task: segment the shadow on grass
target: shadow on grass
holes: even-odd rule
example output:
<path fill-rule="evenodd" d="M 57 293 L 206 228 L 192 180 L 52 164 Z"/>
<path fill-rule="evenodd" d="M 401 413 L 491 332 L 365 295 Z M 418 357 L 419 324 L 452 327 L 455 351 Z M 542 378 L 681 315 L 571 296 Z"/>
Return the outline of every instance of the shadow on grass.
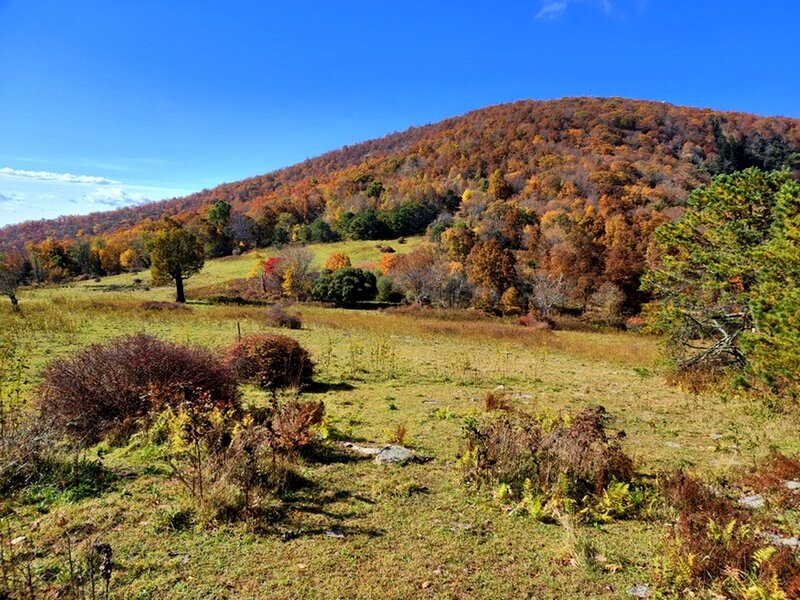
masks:
<path fill-rule="evenodd" d="M 39 471 L 37 478 L 24 488 L 20 496 L 26 504 L 48 505 L 58 500 L 74 502 L 89 498 L 97 497 L 114 489 L 116 482 L 120 479 L 120 475 L 106 468 L 100 461 L 92 460 L 66 461 L 55 459 L 49 459 L 38 467 Z"/>
<path fill-rule="evenodd" d="M 318 486 L 314 485 L 283 496 L 283 505 L 266 510 L 262 515 L 265 524 L 264 533 L 278 534 L 286 542 L 302 537 L 324 536 L 334 538 L 340 538 L 358 535 L 373 538 L 383 536 L 385 532 L 381 529 L 347 525 L 346 521 L 359 517 L 361 513 L 349 504 L 353 500 L 368 504 L 374 504 L 373 500 L 347 490 L 321 491 Z M 319 519 L 313 517 L 323 517 L 330 523 L 326 526 L 319 526 Z M 347 503 L 346 509 L 337 505 Z"/>
<path fill-rule="evenodd" d="M 303 393 L 318 394 L 323 394 L 328 392 L 341 391 L 351 391 L 355 389 L 355 387 L 349 383 L 345 382 L 320 382 L 316 381 L 311 383 L 303 389 Z"/>

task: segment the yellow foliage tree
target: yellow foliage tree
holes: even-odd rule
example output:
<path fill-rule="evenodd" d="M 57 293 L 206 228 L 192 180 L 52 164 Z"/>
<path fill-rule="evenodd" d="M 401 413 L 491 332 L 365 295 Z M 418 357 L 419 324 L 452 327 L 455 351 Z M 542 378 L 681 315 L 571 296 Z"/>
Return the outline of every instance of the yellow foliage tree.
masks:
<path fill-rule="evenodd" d="M 334 272 L 340 269 L 352 266 L 350 257 L 346 254 L 342 252 L 333 252 L 328 258 L 325 265 L 327 269 Z"/>

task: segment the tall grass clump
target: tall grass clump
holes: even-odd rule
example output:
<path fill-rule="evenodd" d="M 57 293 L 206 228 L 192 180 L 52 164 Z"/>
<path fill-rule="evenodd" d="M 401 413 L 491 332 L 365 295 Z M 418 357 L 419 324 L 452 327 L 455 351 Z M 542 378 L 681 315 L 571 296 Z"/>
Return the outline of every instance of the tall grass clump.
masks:
<path fill-rule="evenodd" d="M 52 360 L 44 369 L 38 396 L 38 405 L 43 418 L 74 439 L 86 443 L 95 443 L 112 433 L 129 432 L 136 428 L 138 419 L 163 411 L 167 406 L 210 401 L 221 408 L 236 409 L 239 405 L 236 376 L 208 350 L 181 346 L 142 333 L 118 338 L 102 344 L 95 344 L 69 357 Z"/>

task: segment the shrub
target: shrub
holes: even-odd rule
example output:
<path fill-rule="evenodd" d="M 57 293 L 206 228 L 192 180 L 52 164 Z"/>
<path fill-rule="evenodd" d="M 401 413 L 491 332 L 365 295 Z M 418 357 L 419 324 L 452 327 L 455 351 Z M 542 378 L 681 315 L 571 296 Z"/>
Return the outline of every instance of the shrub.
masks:
<path fill-rule="evenodd" d="M 324 406 L 323 402 L 305 401 L 294 401 L 280 404 L 271 415 L 270 424 L 270 444 L 274 451 L 286 454 L 292 454 L 302 451 L 310 446 L 315 438 L 314 428 L 322 423 L 324 412 Z"/>
<path fill-rule="evenodd" d="M 753 554 L 761 545 L 749 527 L 747 515 L 743 509 L 736 506 L 729 500 L 716 494 L 701 482 L 680 471 L 665 481 L 664 494 L 668 502 L 678 513 L 677 522 L 668 537 L 661 578 L 663 586 L 678 590 L 718 578 L 728 569 L 742 571 L 748 569 L 748 563 Z"/>
<path fill-rule="evenodd" d="M 797 490 L 791 489 L 786 485 L 787 481 L 800 481 L 800 460 L 796 457 L 789 457 L 778 451 L 773 451 L 753 472 L 746 475 L 744 480 L 748 488 L 769 497 L 770 502 L 782 508 L 800 508 L 800 494 Z"/>
<path fill-rule="evenodd" d="M 283 306 L 276 304 L 267 309 L 265 321 L 267 325 L 273 327 L 293 329 L 300 329 L 302 325 L 301 317 L 299 313 L 288 313 Z"/>
<path fill-rule="evenodd" d="M 375 275 L 370 272 L 350 267 L 345 267 L 332 272 L 325 269 L 311 290 L 311 295 L 314 300 L 333 303 L 337 306 L 352 306 L 359 302 L 370 301 L 376 297 L 377 292 Z"/>
<path fill-rule="evenodd" d="M 38 397 L 38 406 L 44 418 L 75 439 L 88 443 L 94 443 L 116 430 L 134 429 L 141 418 L 162 412 L 166 407 L 207 398 L 220 408 L 237 410 L 240 405 L 235 374 L 207 350 L 182 346 L 143 334 L 116 338 L 104 344 L 95 344 L 68 358 L 56 359 L 45 367 Z"/>
<path fill-rule="evenodd" d="M 246 336 L 229 348 L 226 355 L 226 363 L 233 369 L 240 381 L 251 383 L 269 391 L 292 388 L 297 389 L 310 382 L 313 374 L 313 363 L 308 352 L 295 340 L 287 336 L 274 334 L 257 334 Z"/>
<path fill-rule="evenodd" d="M 586 508 L 604 497 L 607 489 L 613 482 L 630 483 L 634 474 L 633 461 L 624 453 L 617 439 L 609 439 L 605 430 L 606 414 L 601 407 L 584 409 L 570 420 L 559 420 L 551 427 L 545 419 L 518 412 L 508 412 L 506 403 L 493 396 L 485 403 L 495 412 L 469 422 L 466 427 L 467 451 L 462 460 L 466 478 L 479 484 L 503 485 L 507 496 L 532 503 L 536 498 L 557 508 Z M 589 510 L 583 514 L 591 516 Z"/>

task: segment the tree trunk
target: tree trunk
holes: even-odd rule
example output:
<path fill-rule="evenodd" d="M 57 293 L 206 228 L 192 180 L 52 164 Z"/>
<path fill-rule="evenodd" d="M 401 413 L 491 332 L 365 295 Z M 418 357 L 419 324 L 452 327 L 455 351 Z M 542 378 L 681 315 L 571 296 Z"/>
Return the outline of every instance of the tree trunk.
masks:
<path fill-rule="evenodd" d="M 12 292 L 8 294 L 9 297 L 14 311 L 17 312 L 19 311 L 19 305 L 18 300 L 15 294 L 15 293 Z"/>
<path fill-rule="evenodd" d="M 176 302 L 181 303 L 185 303 L 186 301 L 184 293 L 184 288 L 182 275 L 178 274 L 175 278 L 176 288 Z"/>

